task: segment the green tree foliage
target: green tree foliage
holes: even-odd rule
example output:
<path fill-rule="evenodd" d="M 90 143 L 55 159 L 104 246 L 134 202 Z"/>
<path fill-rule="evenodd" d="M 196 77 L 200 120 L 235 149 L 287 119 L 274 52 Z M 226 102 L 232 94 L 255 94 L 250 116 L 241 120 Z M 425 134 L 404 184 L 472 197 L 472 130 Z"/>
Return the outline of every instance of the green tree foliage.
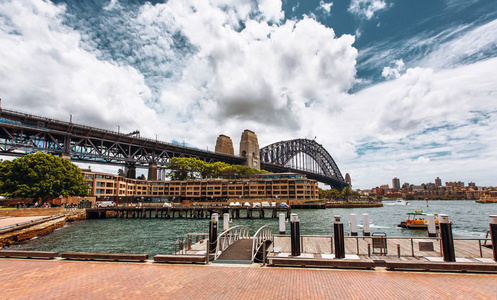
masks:
<path fill-rule="evenodd" d="M 347 199 L 348 199 L 353 195 L 353 191 L 352 190 L 350 187 L 346 187 L 342 190 L 341 195 L 341 196 Z"/>
<path fill-rule="evenodd" d="M 60 196 L 88 196 L 88 188 L 82 176 L 80 169 L 68 160 L 53 155 L 40 153 L 30 154 L 12 161 L 5 161 L 0 164 L 0 193 L 9 198 L 36 198 L 40 197 L 44 200 L 50 199 Z"/>
<path fill-rule="evenodd" d="M 222 175 L 227 174 L 240 175 L 263 174 L 270 173 L 263 170 L 260 171 L 247 166 L 237 165 L 232 165 L 222 162 L 208 163 L 195 158 L 179 157 L 171 158 L 168 168 L 170 170 L 168 174 L 171 180 L 203 179 L 213 178 L 217 178 Z"/>
<path fill-rule="evenodd" d="M 319 190 L 319 196 L 321 199 L 325 199 L 334 200 L 341 196 L 339 191 L 335 189 L 323 190 L 320 187 Z"/>

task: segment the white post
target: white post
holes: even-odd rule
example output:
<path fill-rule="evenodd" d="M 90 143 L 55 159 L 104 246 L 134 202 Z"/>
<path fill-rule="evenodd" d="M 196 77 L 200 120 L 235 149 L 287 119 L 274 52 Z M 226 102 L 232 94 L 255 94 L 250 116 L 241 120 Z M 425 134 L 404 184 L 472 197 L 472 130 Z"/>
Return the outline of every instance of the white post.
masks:
<path fill-rule="evenodd" d="M 365 213 L 364 215 L 363 213 L 363 236 L 370 236 L 369 218 L 369 214 Z"/>
<path fill-rule="evenodd" d="M 350 214 L 350 222 L 351 236 L 356 236 L 358 235 L 357 224 L 357 215 L 355 214 Z"/>
<path fill-rule="evenodd" d="M 427 214 L 426 217 L 426 219 L 428 223 L 428 236 L 431 237 L 435 237 L 437 236 L 436 229 L 435 218 L 433 214 Z"/>
<path fill-rule="evenodd" d="M 229 229 L 229 213 L 224 213 L 223 216 L 223 231 L 225 231 Z"/>
<path fill-rule="evenodd" d="M 285 215 L 284 213 L 280 213 L 279 216 L 279 234 L 285 234 L 286 232 L 286 228 Z"/>

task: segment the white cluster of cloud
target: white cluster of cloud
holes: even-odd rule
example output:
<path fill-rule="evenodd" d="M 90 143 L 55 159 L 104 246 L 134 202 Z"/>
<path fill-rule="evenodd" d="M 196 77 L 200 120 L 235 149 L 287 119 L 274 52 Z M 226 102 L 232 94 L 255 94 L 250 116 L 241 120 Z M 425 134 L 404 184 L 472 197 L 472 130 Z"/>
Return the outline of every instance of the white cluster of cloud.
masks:
<path fill-rule="evenodd" d="M 382 76 L 387 79 L 396 79 L 400 77 L 403 70 L 405 69 L 405 65 L 402 59 L 401 59 L 394 61 L 392 67 L 384 67 L 382 72 Z"/>
<path fill-rule="evenodd" d="M 386 4 L 385 0 L 352 0 L 349 7 L 350 12 L 359 16 L 367 18 L 368 20 L 373 18 L 376 13 L 387 8 L 387 4 Z"/>
<path fill-rule="evenodd" d="M 129 120 L 131 128 L 137 127 L 145 122 L 155 120 L 154 111 L 144 105 L 143 99 L 149 96 L 150 90 L 144 83 L 144 76 L 129 66 L 117 66 L 110 62 L 100 61 L 90 54 L 80 48 L 80 34 L 62 24 L 64 6 L 56 6 L 49 2 L 29 0 L 27 1 L 4 1 L 0 3 L 0 53 L 2 53 L 0 61 L 0 91 L 4 106 L 61 119 L 69 120 L 69 113 L 78 117 L 73 120 L 115 129 L 114 125 L 121 118 Z"/>
<path fill-rule="evenodd" d="M 390 65 L 377 67 L 388 81 L 352 94 L 347 92 L 360 79 L 356 78 L 357 50 L 353 47 L 354 37 L 349 35 L 336 36 L 334 31 L 310 17 L 285 21 L 280 0 L 246 1 L 211 0 L 171 1 L 161 4 L 144 4 L 135 11 L 127 11 L 118 0 L 109 1 L 105 6 L 106 18 L 101 20 L 98 35 L 82 21 L 75 30 L 68 21 L 66 7 L 42 0 L 0 1 L 0 95 L 4 107 L 66 120 L 72 113 L 74 122 L 115 130 L 118 124 L 122 131 L 141 130 L 142 136 L 169 141 L 174 140 L 212 151 L 217 135 L 225 134 L 232 137 L 235 147 L 243 130 L 249 128 L 258 134 L 260 147 L 282 140 L 307 137 L 316 138 L 333 156 L 343 173 L 351 173 L 354 186 L 364 188 L 386 183 L 400 174 L 413 174 L 406 181 L 418 183 L 446 174 L 462 174 L 467 177 L 449 178 L 445 180 L 479 180 L 485 169 L 494 168 L 497 143 L 494 132 L 497 108 L 495 103 L 497 59 L 477 60 L 470 65 L 454 64 L 450 59 L 440 64 L 432 63 L 442 56 L 474 56 L 495 46 L 494 22 L 465 31 L 461 29 L 448 30 L 442 35 L 456 37 L 421 59 L 408 61 L 395 55 Z M 349 10 L 370 19 L 388 6 L 384 0 L 353 0 Z M 98 46 L 101 38 L 106 38 L 113 51 Z M 320 2 L 320 8 L 329 12 L 332 3 Z M 479 34 L 483 40 L 474 39 Z"/>

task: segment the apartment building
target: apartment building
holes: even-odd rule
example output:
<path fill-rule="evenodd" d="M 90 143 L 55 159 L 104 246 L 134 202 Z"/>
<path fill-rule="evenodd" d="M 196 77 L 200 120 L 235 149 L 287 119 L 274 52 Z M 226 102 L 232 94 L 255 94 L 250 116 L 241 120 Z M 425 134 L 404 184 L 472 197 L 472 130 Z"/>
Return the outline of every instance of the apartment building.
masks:
<path fill-rule="evenodd" d="M 285 200 L 303 202 L 310 200 L 315 200 L 319 199 L 318 185 L 315 180 L 307 179 L 305 175 L 292 173 L 269 174 L 244 176 L 234 179 L 220 179 L 173 181 L 152 181 L 126 178 L 121 176 L 82 170 L 83 175 L 89 188 L 90 195 L 99 198 L 125 199 L 130 198 L 156 198 L 176 202 L 220 202 L 260 200 Z"/>

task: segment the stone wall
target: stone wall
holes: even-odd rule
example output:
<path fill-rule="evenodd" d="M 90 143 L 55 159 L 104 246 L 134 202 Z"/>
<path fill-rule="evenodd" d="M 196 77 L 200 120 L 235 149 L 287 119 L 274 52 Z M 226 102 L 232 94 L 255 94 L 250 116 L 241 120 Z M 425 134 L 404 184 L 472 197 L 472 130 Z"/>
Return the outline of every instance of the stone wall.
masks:
<path fill-rule="evenodd" d="M 20 217 L 41 216 L 49 216 L 56 215 L 62 213 L 66 211 L 64 208 L 58 207 L 54 207 L 56 208 L 36 208 L 14 209 L 0 209 L 0 217 Z"/>

